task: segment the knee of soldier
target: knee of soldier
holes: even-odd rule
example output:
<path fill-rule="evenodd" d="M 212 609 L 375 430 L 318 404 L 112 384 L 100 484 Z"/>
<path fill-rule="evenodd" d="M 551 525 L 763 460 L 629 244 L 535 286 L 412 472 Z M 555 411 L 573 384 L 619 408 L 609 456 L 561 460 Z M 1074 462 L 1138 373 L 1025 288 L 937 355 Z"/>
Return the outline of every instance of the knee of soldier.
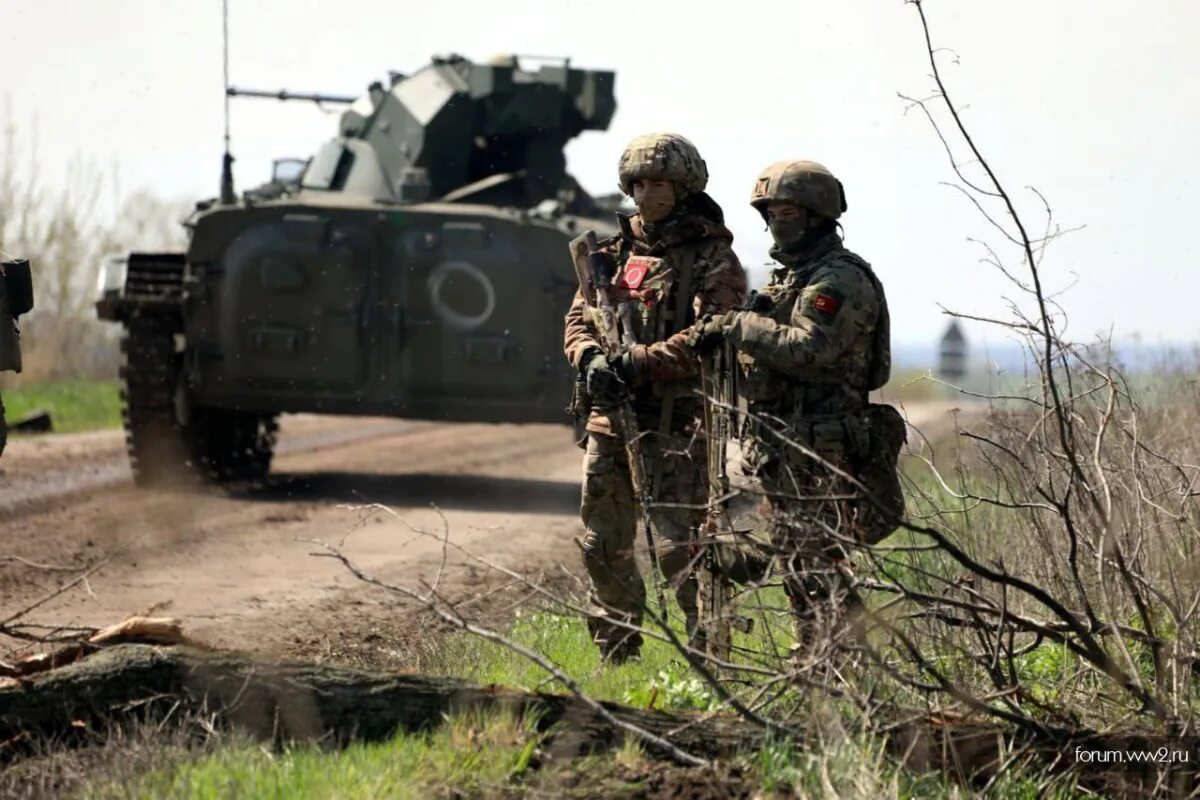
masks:
<path fill-rule="evenodd" d="M 699 517 L 689 509 L 675 508 L 660 508 L 652 511 L 651 520 L 655 532 L 659 537 L 664 548 L 686 547 L 693 537 L 693 533 L 703 521 L 702 513 Z"/>
<path fill-rule="evenodd" d="M 606 442 L 593 435 L 589 440 L 587 451 L 584 458 L 581 510 L 585 514 L 596 507 L 610 502 L 616 493 L 616 483 L 621 477 L 611 443 Z"/>
<path fill-rule="evenodd" d="M 623 546 L 618 530 L 605 527 L 588 529 L 582 541 L 581 547 L 584 563 L 590 568 L 597 565 L 612 565 L 626 560 L 633 561 L 633 553 L 631 548 Z"/>
<path fill-rule="evenodd" d="M 598 560 L 602 557 L 604 551 L 603 542 L 603 536 L 599 532 L 589 529 L 583 538 L 581 544 L 581 550 L 585 563 Z"/>
<path fill-rule="evenodd" d="M 685 570 L 689 565 L 691 561 L 689 550 L 686 546 L 675 543 L 662 542 L 659 546 L 659 552 L 658 561 L 665 578 L 671 579 Z"/>

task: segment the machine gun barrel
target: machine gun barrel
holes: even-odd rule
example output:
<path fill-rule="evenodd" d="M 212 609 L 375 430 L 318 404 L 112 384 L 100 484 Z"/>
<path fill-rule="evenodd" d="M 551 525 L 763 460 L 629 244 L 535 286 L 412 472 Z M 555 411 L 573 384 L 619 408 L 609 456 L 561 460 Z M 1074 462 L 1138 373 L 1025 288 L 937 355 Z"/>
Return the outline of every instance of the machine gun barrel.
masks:
<path fill-rule="evenodd" d="M 290 92 L 285 89 L 274 91 L 269 90 L 251 89 L 228 86 L 225 93 L 230 97 L 246 97 L 272 99 L 283 101 L 305 101 L 320 104 L 353 104 L 357 98 L 353 96 L 336 95 L 317 93 Z"/>

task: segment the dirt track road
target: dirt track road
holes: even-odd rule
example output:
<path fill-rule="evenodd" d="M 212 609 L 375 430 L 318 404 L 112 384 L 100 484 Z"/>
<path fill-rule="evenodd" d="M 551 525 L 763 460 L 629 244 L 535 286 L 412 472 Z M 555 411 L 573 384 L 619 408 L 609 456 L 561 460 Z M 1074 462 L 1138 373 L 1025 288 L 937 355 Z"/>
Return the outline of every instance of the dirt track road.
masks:
<path fill-rule="evenodd" d="M 442 552 L 437 540 L 414 533 L 413 527 L 440 533 L 443 513 L 453 541 L 478 554 L 523 569 L 551 568 L 570 557 L 581 529 L 576 515 L 578 454 L 563 426 L 463 425 L 387 420 L 287 418 L 269 487 L 243 493 L 142 491 L 131 486 L 119 435 L 102 434 L 18 442 L 5 457 L 0 494 L 0 557 L 15 556 L 43 564 L 78 566 L 113 557 L 88 583 L 90 591 L 76 590 L 29 614 L 32 621 L 56 624 L 101 625 L 150 608 L 185 619 L 189 633 L 215 644 L 273 650 L 337 622 L 339 608 L 364 610 L 361 586 L 334 561 L 309 556 L 315 548 L 301 539 L 346 540 L 346 551 L 380 577 L 404 582 L 436 574 Z M 51 573 L 12 560 L 0 564 L 0 619 L 55 587 L 74 573 Z M 475 583 L 482 573 L 457 556 L 443 578 L 445 589 L 459 592 Z M 363 510 L 370 503 L 387 504 L 400 518 Z"/>
<path fill-rule="evenodd" d="M 345 549 L 358 563 L 382 579 L 408 583 L 437 574 L 443 551 L 437 539 L 415 533 L 414 528 L 439 533 L 446 525 L 452 541 L 478 555 L 522 571 L 560 573 L 560 565 L 577 572 L 579 453 L 564 426 L 463 424 L 299 416 L 285 418 L 278 457 L 268 487 L 243 493 L 146 491 L 131 486 L 120 433 L 110 432 L 15 441 L 0 464 L 0 620 L 73 578 L 78 568 L 111 558 L 88 582 L 30 613 L 27 619 L 46 624 L 105 625 L 146 610 L 183 618 L 189 633 L 217 645 L 290 653 L 334 630 L 362 628 L 362 621 L 404 614 L 329 559 L 311 557 L 314 547 L 301 539 L 346 540 Z M 441 586 L 459 597 L 486 592 L 498 579 L 452 553 Z M 910 422 L 925 429 L 946 419 L 945 407 L 923 406 L 907 410 Z M 71 567 L 72 571 L 50 572 L 13 559 Z M 373 503 L 385 504 L 396 516 L 364 508 Z"/>

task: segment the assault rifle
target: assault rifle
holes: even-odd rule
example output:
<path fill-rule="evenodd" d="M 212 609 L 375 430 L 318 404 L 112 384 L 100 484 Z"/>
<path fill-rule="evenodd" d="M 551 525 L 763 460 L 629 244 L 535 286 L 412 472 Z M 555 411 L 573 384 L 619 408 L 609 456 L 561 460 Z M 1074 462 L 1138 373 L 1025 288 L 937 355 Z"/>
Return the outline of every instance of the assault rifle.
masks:
<path fill-rule="evenodd" d="M 732 431 L 729 407 L 732 401 L 731 348 L 725 341 L 709 357 L 702 360 L 702 383 L 705 393 L 705 427 L 707 438 L 708 491 L 707 516 L 696 539 L 699 572 L 698 576 L 699 614 L 708 653 L 719 660 L 728 660 L 732 643 L 728 608 L 731 598 L 731 584 L 721 571 L 717 555 L 720 534 L 731 529 L 726 508 L 729 483 L 726 462 L 728 441 Z"/>
<path fill-rule="evenodd" d="M 654 500 L 641 441 L 641 436 L 630 393 L 625 392 L 616 409 L 620 428 L 625 445 L 633 489 L 638 502 L 641 524 L 650 556 L 659 607 L 665 613 L 666 607 L 662 584 L 662 572 L 650 522 L 649 509 Z M 618 323 L 619 308 L 612 298 L 612 271 L 605 254 L 599 249 L 595 233 L 588 230 L 585 235 L 587 276 L 579 276 L 587 279 L 593 291 L 589 294 L 587 285 L 581 286 L 585 302 L 591 304 L 590 294 L 594 295 L 599 318 L 600 345 L 610 364 L 616 364 L 625 351 Z"/>
<path fill-rule="evenodd" d="M 733 593 L 732 581 L 726 576 L 718 557 L 718 548 L 725 536 L 726 545 L 733 528 L 727 505 L 730 498 L 730 484 L 727 466 L 727 448 L 735 427 L 734 412 L 737 400 L 734 349 L 728 341 L 723 341 L 711 354 L 701 359 L 702 385 L 705 396 L 704 412 L 707 441 L 708 491 L 707 516 L 694 541 L 697 553 L 700 624 L 704 630 L 707 652 L 720 661 L 728 661 L 732 648 L 731 627 L 748 634 L 753 629 L 753 619 L 734 613 L 729 607 Z M 744 309 L 754 310 L 759 300 L 753 292 Z"/>

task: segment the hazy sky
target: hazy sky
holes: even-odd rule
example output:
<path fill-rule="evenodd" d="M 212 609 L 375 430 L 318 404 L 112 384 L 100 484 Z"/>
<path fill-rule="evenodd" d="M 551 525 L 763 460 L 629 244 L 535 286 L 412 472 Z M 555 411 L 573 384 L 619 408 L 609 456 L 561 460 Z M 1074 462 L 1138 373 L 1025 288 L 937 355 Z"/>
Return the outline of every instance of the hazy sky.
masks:
<path fill-rule="evenodd" d="M 616 70 L 617 113 L 610 131 L 581 135 L 568 149 L 570 169 L 595 194 L 613 189 L 617 155 L 630 137 L 651 130 L 677 130 L 695 141 L 710 166 L 712 195 L 724 206 L 742 260 L 761 274 L 769 238 L 746 202 L 756 173 L 769 162 L 790 157 L 813 158 L 834 169 L 846 186 L 850 209 L 843 220 L 849 245 L 873 263 L 888 289 L 896 341 L 932 341 L 944 324 L 938 304 L 987 317 L 1002 313 L 1011 287 L 985 264 L 971 236 L 1001 243 L 961 195 L 939 183 L 953 178 L 940 144 L 922 114 L 907 110 L 898 93 L 925 97 L 932 87 L 915 11 L 900 0 L 752 2 L 501 1 L 231 0 L 231 78 L 234 85 L 357 94 L 389 69 L 412 72 L 436 53 L 458 52 L 479 60 L 501 52 L 570 56 L 575 65 Z M 1200 338 L 1200 283 L 1192 226 L 1200 209 L 1200 47 L 1200 3 L 1190 0 L 926 0 L 947 78 L 985 154 L 1040 229 L 1040 205 L 1024 187 L 1041 189 L 1063 226 L 1087 225 L 1051 246 L 1044 269 L 1050 289 L 1075 284 L 1063 298 L 1078 338 L 1114 326 L 1117 335 L 1181 341 Z M 120 165 L 122 191 L 146 185 L 171 196 L 206 197 L 216 193 L 222 143 L 221 8 L 219 0 L 3 0 L 0 4 L 0 95 L 7 96 L 14 121 L 28 130 L 36 118 L 43 175 L 52 182 L 73 153 Z M 241 100 L 234 103 L 232 120 L 239 189 L 262 182 L 272 157 L 307 156 L 334 131 L 337 118 L 310 105 Z"/>

